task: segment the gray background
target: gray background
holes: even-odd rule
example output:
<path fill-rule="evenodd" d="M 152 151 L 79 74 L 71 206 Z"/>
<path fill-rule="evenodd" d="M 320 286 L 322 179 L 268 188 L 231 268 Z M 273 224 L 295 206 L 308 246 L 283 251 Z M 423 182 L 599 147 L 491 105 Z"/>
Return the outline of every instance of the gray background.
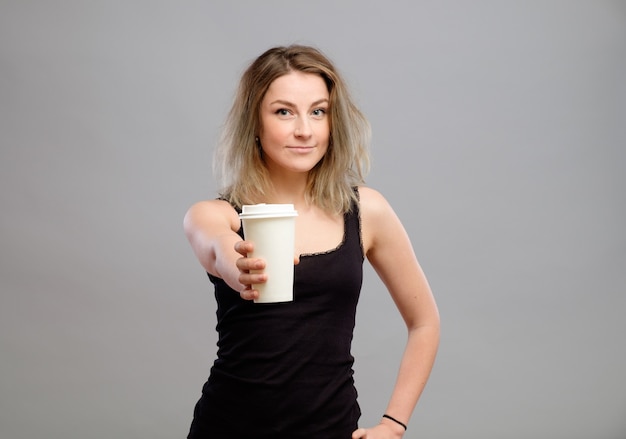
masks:
<path fill-rule="evenodd" d="M 0 438 L 184 438 L 215 350 L 215 308 L 211 288 L 182 233 L 182 216 L 192 202 L 214 196 L 215 186 L 210 171 L 211 152 L 244 65 L 270 46 L 295 42 L 317 45 L 336 61 L 373 126 L 373 168 L 368 183 L 385 194 L 405 223 L 438 300 L 443 324 L 441 349 L 432 378 L 410 423 L 406 438 L 626 438 L 625 275 L 626 271 L 624 147 L 626 143 L 626 3 L 622 1 L 483 1 L 313 2 L 109 1 L 51 1 L 1 0 L 0 11 Z M 365 426 L 378 422 L 390 394 L 405 336 L 403 325 L 388 295 L 368 268 L 355 337 L 356 375 Z M 241 415 L 255 408 L 242 405 Z"/>

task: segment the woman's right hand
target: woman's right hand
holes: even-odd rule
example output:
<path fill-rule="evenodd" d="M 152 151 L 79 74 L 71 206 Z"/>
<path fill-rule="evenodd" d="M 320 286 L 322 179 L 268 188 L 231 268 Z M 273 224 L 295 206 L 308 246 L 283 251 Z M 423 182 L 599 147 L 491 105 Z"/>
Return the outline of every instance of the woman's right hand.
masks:
<path fill-rule="evenodd" d="M 243 256 L 236 261 L 236 265 L 240 273 L 238 279 L 240 284 L 244 285 L 244 289 L 240 291 L 241 298 L 245 300 L 253 300 L 259 298 L 259 291 L 253 288 L 253 284 L 259 284 L 267 282 L 267 274 L 261 271 L 265 269 L 265 260 L 258 258 L 251 258 L 246 256 L 254 250 L 254 244 L 250 241 L 237 241 L 234 246 L 235 251 Z M 256 271 L 253 273 L 250 271 Z"/>

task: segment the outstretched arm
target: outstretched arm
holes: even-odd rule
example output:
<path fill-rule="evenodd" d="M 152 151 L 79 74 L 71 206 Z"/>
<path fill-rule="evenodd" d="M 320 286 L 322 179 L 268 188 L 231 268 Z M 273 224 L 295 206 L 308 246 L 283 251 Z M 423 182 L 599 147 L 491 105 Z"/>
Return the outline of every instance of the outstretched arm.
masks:
<path fill-rule="evenodd" d="M 402 423 L 407 424 L 427 381 L 434 363 L 439 341 L 439 316 L 435 301 L 425 276 L 418 262 L 406 231 L 393 210 L 381 194 L 369 188 L 360 188 L 361 202 L 362 230 L 364 250 L 368 259 L 389 291 L 406 325 L 408 332 L 408 338 L 393 391 L 385 413 Z M 382 418 L 378 426 L 369 429 L 359 428 L 353 435 L 353 439 L 362 438 L 369 439 L 403 437 L 404 427 L 388 418 Z"/>
<path fill-rule="evenodd" d="M 258 298 L 258 291 L 252 289 L 250 285 L 266 282 L 266 273 L 250 274 L 249 270 L 261 270 L 265 268 L 265 262 L 261 259 L 247 258 L 246 254 L 252 252 L 254 243 L 243 241 L 237 233 L 240 223 L 237 213 L 227 202 L 220 200 L 210 200 L 196 203 L 187 212 L 184 219 L 184 231 L 199 262 L 207 272 L 221 278 L 232 288 L 240 293 L 241 297 L 247 300 Z"/>

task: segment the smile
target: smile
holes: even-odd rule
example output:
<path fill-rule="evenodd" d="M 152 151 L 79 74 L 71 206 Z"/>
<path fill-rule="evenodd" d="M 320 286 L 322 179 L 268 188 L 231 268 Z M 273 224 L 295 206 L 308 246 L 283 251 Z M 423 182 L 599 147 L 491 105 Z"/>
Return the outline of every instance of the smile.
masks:
<path fill-rule="evenodd" d="M 314 149 L 316 147 L 312 146 L 287 146 L 287 149 L 298 152 L 308 152 Z"/>

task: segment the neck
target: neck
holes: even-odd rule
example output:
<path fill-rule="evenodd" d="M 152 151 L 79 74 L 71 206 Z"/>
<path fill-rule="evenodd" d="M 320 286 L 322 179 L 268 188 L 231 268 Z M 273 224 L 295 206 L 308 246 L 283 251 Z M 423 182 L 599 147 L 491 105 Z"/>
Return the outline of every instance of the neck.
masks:
<path fill-rule="evenodd" d="M 305 196 L 307 184 L 307 176 L 306 172 L 301 174 L 290 174 L 272 175 L 271 179 L 272 183 L 272 188 L 270 193 L 268 202 L 281 204 L 282 203 L 293 204 L 296 206 L 304 207 L 306 203 L 305 200 Z"/>

